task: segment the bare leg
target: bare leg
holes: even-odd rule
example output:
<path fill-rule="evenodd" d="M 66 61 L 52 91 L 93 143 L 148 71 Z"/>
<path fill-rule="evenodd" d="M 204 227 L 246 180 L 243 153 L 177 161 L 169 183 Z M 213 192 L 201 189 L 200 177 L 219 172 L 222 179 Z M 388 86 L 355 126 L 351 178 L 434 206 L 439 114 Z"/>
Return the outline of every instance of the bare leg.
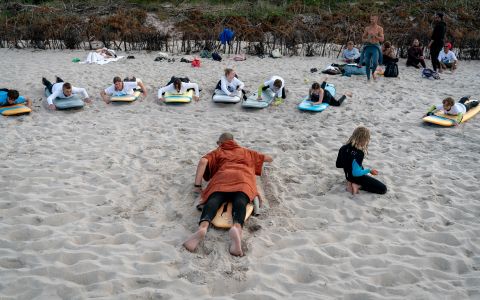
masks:
<path fill-rule="evenodd" d="M 199 226 L 198 230 L 189 238 L 183 243 L 183 245 L 188 251 L 192 252 L 196 249 L 198 245 L 204 238 L 206 234 L 209 225 L 209 221 L 202 221 Z"/>
<path fill-rule="evenodd" d="M 353 190 L 352 183 L 349 181 L 347 181 L 347 183 L 346 190 L 351 193 L 353 194 Z"/>
<path fill-rule="evenodd" d="M 354 195 L 359 193 L 359 190 L 361 186 L 357 184 L 353 183 L 352 184 L 352 194 Z"/>
<path fill-rule="evenodd" d="M 231 242 L 229 250 L 231 255 L 238 256 L 243 256 L 243 252 L 241 247 L 242 229 L 241 225 L 235 222 L 229 231 L 230 239 L 231 237 Z"/>

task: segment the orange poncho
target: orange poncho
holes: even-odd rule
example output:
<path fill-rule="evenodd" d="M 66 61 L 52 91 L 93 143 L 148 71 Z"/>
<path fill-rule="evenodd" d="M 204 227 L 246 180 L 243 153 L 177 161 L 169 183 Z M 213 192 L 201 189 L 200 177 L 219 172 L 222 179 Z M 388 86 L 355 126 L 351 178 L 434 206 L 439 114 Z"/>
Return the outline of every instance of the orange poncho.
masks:
<path fill-rule="evenodd" d="M 265 156 L 258 152 L 241 147 L 234 140 L 230 140 L 223 143 L 215 150 L 203 156 L 208 160 L 208 165 L 203 176 L 204 180 L 209 181 L 206 189 L 202 191 L 202 204 L 206 203 L 210 195 L 215 192 L 242 192 L 246 194 L 252 202 L 258 194 L 256 183 L 256 174 L 260 177 Z"/>

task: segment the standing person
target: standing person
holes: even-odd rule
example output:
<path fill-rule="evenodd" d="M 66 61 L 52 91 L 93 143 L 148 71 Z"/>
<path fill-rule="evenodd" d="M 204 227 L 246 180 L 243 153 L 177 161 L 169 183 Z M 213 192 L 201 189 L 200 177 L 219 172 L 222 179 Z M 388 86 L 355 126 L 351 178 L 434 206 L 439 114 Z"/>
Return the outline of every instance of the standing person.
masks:
<path fill-rule="evenodd" d="M 371 176 L 367 175 L 370 174 L 376 176 L 379 172 L 375 169 L 364 169 L 362 165 L 365 153 L 368 153 L 368 145 L 370 141 L 370 132 L 368 128 L 361 126 L 355 129 L 352 135 L 348 140 L 346 144 L 341 147 L 339 151 L 336 163 L 336 168 L 343 168 L 347 181 L 347 190 L 353 194 L 356 194 L 361 189 L 371 193 L 384 194 L 387 192 L 387 187 L 381 182 Z"/>
<path fill-rule="evenodd" d="M 445 38 L 447 27 L 446 29 L 446 24 L 443 19 L 445 14 L 438 12 L 435 16 L 435 23 L 431 38 L 428 47 L 430 48 L 430 52 L 433 70 L 436 71 L 440 68 L 440 64 L 438 58 L 440 52 L 445 43 Z"/>
<path fill-rule="evenodd" d="M 234 141 L 232 133 L 222 133 L 217 142 L 218 148 L 210 152 L 201 158 L 198 164 L 195 179 L 194 185 L 197 190 L 201 192 L 201 200 L 200 204 L 206 204 L 203 208 L 199 224 L 198 230 L 183 244 L 185 248 L 191 252 L 195 251 L 198 245 L 204 238 L 210 223 L 223 203 L 232 201 L 232 209 L 233 225 L 229 232 L 231 243 L 229 251 L 232 255 L 239 256 L 243 256 L 243 252 L 241 247 L 242 229 L 246 214 L 246 207 L 258 194 L 256 186 L 256 175 L 261 175 L 262 167 L 264 162 L 273 162 L 272 157 L 240 146 Z M 205 190 L 201 191 L 202 181 L 202 177 L 209 182 Z"/>
<path fill-rule="evenodd" d="M 370 75 L 372 74 L 374 80 L 376 76 L 375 72 L 378 65 L 382 63 L 382 50 L 379 43 L 384 41 L 384 32 L 382 27 L 378 25 L 378 16 L 370 16 L 370 24 L 366 27 L 362 36 L 362 40 L 364 41 L 364 46 L 362 54 L 361 62 L 365 63 L 367 74 L 367 80 L 370 80 Z"/>
<path fill-rule="evenodd" d="M 411 47 L 409 48 L 407 53 L 408 55 L 406 63 L 407 67 L 412 66 L 418 69 L 420 63 L 423 68 L 427 68 L 425 63 L 423 54 L 423 50 L 419 43 L 418 39 L 414 39 Z"/>

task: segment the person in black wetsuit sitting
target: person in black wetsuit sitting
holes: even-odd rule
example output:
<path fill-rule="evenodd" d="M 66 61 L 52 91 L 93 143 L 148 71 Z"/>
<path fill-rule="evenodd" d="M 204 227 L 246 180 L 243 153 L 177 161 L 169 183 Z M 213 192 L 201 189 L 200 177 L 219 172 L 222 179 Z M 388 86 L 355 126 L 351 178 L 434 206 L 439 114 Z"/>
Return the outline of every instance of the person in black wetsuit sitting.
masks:
<path fill-rule="evenodd" d="M 325 89 L 327 83 L 324 79 L 321 85 L 317 82 L 313 83 L 309 91 L 309 98 L 313 105 L 317 105 L 322 103 L 326 103 L 333 106 L 340 106 L 347 96 L 352 97 L 352 92 L 347 92 L 343 95 L 337 100 L 329 91 Z"/>
<path fill-rule="evenodd" d="M 347 190 L 353 194 L 358 193 L 358 190 L 361 189 L 372 193 L 383 194 L 387 193 L 387 187 L 381 182 L 371 176 L 366 174 L 378 175 L 378 171 L 375 169 L 364 169 L 362 165 L 363 159 L 368 150 L 368 146 L 370 139 L 370 131 L 365 127 L 360 126 L 356 128 L 346 144 L 341 147 L 339 151 L 336 163 L 336 168 L 343 168 L 344 170 L 347 181 Z"/>

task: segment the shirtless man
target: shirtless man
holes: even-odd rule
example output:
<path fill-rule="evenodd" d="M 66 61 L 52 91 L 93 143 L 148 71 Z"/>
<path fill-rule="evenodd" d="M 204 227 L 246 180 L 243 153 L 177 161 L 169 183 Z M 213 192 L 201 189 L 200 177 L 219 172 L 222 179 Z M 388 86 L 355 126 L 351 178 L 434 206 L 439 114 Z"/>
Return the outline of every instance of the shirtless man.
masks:
<path fill-rule="evenodd" d="M 242 229 L 246 213 L 246 207 L 258 194 L 256 187 L 256 175 L 261 175 L 263 162 L 273 162 L 272 157 L 240 146 L 233 140 L 233 135 L 229 133 L 223 133 L 219 138 L 217 142 L 218 148 L 210 152 L 201 158 L 197 167 L 194 185 L 197 192 L 201 192 L 201 199 L 200 204 L 205 204 L 202 211 L 198 229 L 183 245 L 188 251 L 193 252 L 204 238 L 210 223 L 223 203 L 228 201 L 232 201 L 232 209 L 233 225 L 229 232 L 231 243 L 229 250 L 232 255 L 237 256 L 243 256 L 242 246 L 241 248 Z M 210 182 L 202 192 L 201 188 L 202 178 Z"/>
<path fill-rule="evenodd" d="M 365 62 L 367 74 L 367 79 L 370 80 L 370 74 L 372 74 L 373 78 L 376 79 L 375 71 L 380 61 L 381 61 L 382 51 L 380 47 L 380 42 L 384 42 L 384 32 L 382 27 L 378 25 L 378 16 L 370 16 L 370 24 L 366 27 L 362 36 L 362 40 L 364 41 L 363 58 L 363 62 Z"/>

